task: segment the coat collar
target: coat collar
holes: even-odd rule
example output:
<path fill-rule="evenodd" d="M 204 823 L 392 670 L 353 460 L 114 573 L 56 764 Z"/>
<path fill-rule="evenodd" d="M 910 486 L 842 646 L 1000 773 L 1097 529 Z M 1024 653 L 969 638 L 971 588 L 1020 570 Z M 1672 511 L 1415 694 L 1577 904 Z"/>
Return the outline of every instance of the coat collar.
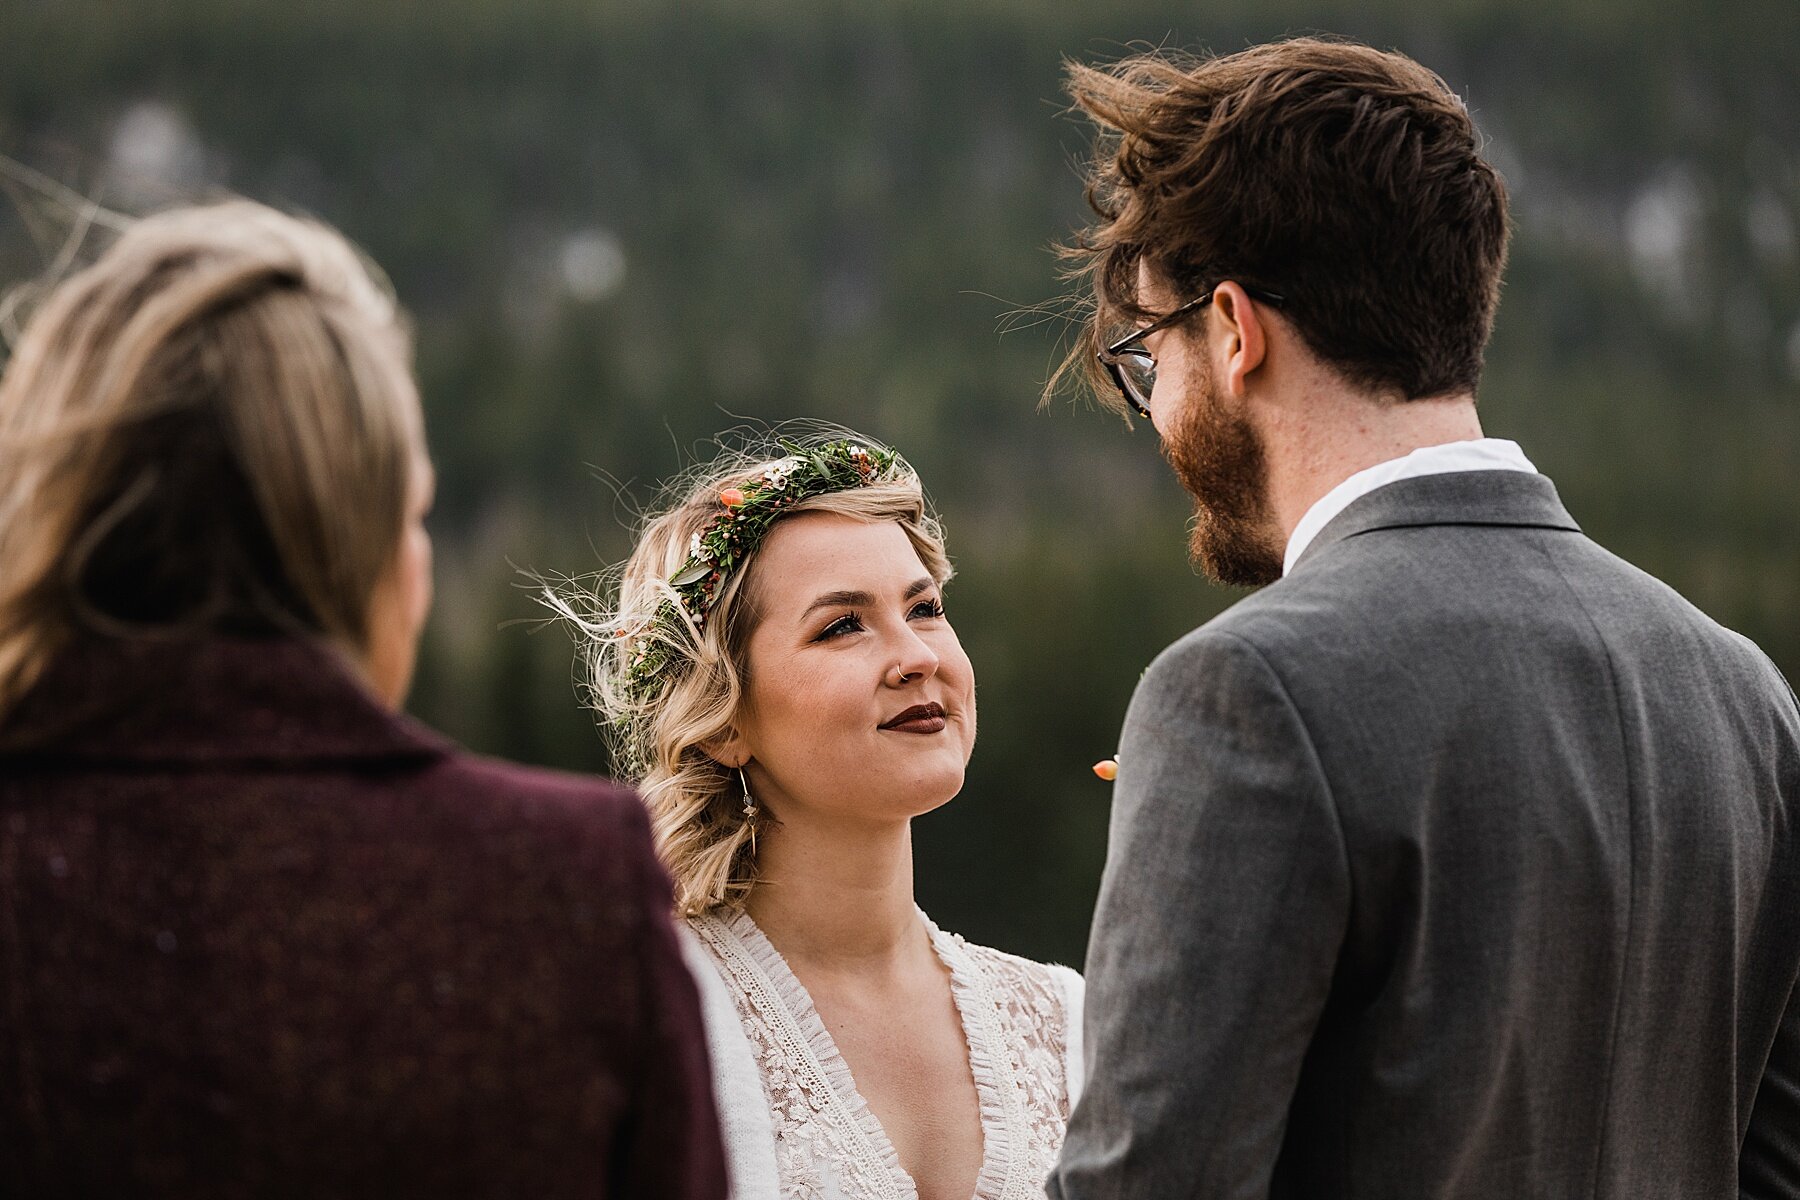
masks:
<path fill-rule="evenodd" d="M 1295 562 L 1294 571 L 1333 545 L 1376 530 L 1439 525 L 1475 525 L 1532 527 L 1580 532 L 1580 528 L 1564 507 L 1552 482 L 1544 475 L 1505 470 L 1451 472 L 1407 479 L 1383 486 L 1357 499 L 1329 522 Z"/>
<path fill-rule="evenodd" d="M 247 639 L 215 637 L 202 640 L 86 639 L 62 650 L 12 713 L 0 720 L 0 758 L 65 758 L 125 764 L 206 765 L 249 763 L 297 765 L 352 760 L 425 761 L 449 753 L 452 744 L 424 727 L 387 709 L 368 689 L 352 665 L 337 650 L 322 642 L 289 638 Z"/>

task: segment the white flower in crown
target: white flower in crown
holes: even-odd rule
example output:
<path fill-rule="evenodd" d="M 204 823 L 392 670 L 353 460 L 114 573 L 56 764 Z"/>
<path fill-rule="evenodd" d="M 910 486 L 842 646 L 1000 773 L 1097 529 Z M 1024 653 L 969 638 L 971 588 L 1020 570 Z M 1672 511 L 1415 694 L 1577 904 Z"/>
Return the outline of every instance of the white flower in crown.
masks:
<path fill-rule="evenodd" d="M 702 559 L 706 558 L 700 532 L 696 531 L 691 536 L 689 546 L 689 559 Z"/>
<path fill-rule="evenodd" d="M 803 465 L 803 460 L 797 456 L 791 456 L 771 464 L 762 474 L 762 479 L 768 486 L 778 489 L 783 487 L 796 469 Z"/>

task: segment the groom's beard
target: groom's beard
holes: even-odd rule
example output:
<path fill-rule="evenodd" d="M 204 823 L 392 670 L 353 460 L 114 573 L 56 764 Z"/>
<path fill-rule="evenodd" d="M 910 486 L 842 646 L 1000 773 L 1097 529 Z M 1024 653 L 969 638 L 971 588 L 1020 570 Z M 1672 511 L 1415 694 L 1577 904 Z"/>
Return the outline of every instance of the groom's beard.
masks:
<path fill-rule="evenodd" d="M 1170 437 L 1164 440 L 1163 453 L 1195 504 L 1195 518 L 1189 546 L 1191 560 L 1216 582 L 1238 586 L 1262 586 L 1282 578 L 1284 549 L 1279 545 L 1268 501 L 1267 468 L 1262 438 L 1245 415 L 1228 407 L 1228 400 L 1214 387 L 1210 370 L 1202 364 L 1188 383 L 1186 407 Z"/>

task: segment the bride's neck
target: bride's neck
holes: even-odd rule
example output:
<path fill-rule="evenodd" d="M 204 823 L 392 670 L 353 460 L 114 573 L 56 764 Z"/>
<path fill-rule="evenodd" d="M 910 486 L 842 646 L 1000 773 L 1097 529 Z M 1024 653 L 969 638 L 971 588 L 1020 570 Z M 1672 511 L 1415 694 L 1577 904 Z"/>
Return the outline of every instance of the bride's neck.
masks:
<path fill-rule="evenodd" d="M 826 827 L 790 822 L 759 833 L 759 881 L 745 904 L 751 916 L 785 958 L 836 971 L 880 970 L 929 945 L 914 905 L 912 846 L 908 821 L 888 826 Z"/>

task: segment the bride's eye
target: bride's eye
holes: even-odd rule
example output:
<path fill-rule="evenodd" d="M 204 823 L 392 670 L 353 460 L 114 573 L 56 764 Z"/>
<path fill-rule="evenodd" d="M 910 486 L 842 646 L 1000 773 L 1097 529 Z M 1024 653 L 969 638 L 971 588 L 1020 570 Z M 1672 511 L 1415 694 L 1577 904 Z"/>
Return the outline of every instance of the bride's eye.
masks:
<path fill-rule="evenodd" d="M 936 598 L 932 598 L 920 602 L 914 606 L 908 617 L 912 619 L 920 619 L 941 618 L 946 614 L 941 600 Z"/>
<path fill-rule="evenodd" d="M 849 633 L 861 630 L 863 626 L 859 617 L 854 614 L 848 614 L 828 624 L 816 637 L 814 641 L 825 641 Z"/>

